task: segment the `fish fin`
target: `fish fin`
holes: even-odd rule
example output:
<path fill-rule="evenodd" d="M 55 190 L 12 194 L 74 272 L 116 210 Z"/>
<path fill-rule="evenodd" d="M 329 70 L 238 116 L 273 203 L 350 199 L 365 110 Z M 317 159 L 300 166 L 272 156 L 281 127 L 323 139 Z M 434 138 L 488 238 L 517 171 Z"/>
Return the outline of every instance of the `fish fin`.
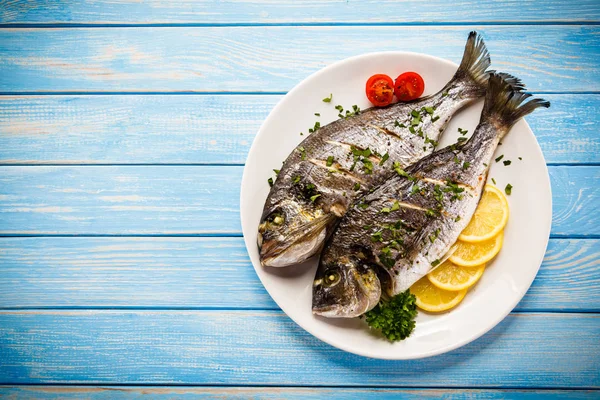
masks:
<path fill-rule="evenodd" d="M 489 77 L 489 73 L 487 69 L 490 65 L 491 61 L 489 53 L 480 35 L 473 30 L 469 35 L 465 48 L 462 60 L 459 67 L 449 85 L 457 84 L 455 82 L 461 82 L 467 85 L 472 90 L 474 97 L 479 97 L 483 96 L 486 90 Z"/>
<path fill-rule="evenodd" d="M 550 102 L 537 98 L 526 101 L 532 95 L 517 90 L 511 85 L 511 81 L 506 81 L 503 75 L 492 73 L 490 77 L 483 110 L 482 115 L 482 120 L 491 121 L 495 124 L 499 124 L 506 128 L 512 127 L 519 119 L 532 112 L 538 107 L 550 107 Z"/>
<path fill-rule="evenodd" d="M 522 91 L 526 90 L 526 86 L 525 85 L 521 80 L 520 78 L 514 76 L 507 73 L 492 71 L 494 70 L 488 72 L 493 73 L 494 73 L 499 76 L 507 83 L 511 86 L 513 90 L 518 91 Z"/>

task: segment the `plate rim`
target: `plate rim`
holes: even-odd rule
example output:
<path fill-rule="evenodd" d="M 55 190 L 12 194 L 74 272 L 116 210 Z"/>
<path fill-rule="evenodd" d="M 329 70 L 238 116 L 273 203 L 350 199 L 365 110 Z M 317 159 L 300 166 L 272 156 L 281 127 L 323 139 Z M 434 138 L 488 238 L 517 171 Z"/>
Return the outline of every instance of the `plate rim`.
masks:
<path fill-rule="evenodd" d="M 533 283 L 539 272 L 548 247 L 552 224 L 552 187 L 548 170 L 548 166 L 536 136 L 526 120 L 522 118 L 526 129 L 530 132 L 536 142 L 535 150 L 543 162 L 543 166 L 545 181 L 549 191 L 549 195 L 547 199 L 549 214 L 546 218 L 546 227 L 544 237 L 545 242 L 541 256 L 537 262 L 537 266 L 532 278 L 511 304 L 507 311 L 501 313 L 485 328 L 473 335 L 466 335 L 464 339 L 445 346 L 416 355 L 403 356 L 392 352 L 388 355 L 374 355 L 343 344 L 331 342 L 326 336 L 319 335 L 310 327 L 305 326 L 297 321 L 293 316 L 289 314 L 275 298 L 259 273 L 251 258 L 250 262 L 263 287 L 284 314 L 300 327 L 316 338 L 329 345 L 349 353 L 372 359 L 393 360 L 406 360 L 427 358 L 453 351 L 478 339 L 494 328 L 507 317 L 524 297 Z M 300 89 L 308 80 L 315 79 L 329 70 L 346 63 L 372 57 L 391 55 L 396 56 L 404 56 L 408 55 L 427 58 L 432 61 L 444 63 L 457 69 L 459 65 L 449 60 L 423 53 L 407 51 L 383 51 L 364 53 L 336 61 L 323 67 L 304 78 L 282 97 L 272 109 L 261 125 L 256 133 L 246 157 L 240 187 L 240 219 L 245 246 L 248 253 L 251 246 L 257 243 L 250 243 L 251 238 L 244 234 L 244 221 L 247 217 L 242 206 L 245 195 L 244 183 L 247 179 L 248 171 L 248 162 L 257 144 L 257 138 L 275 116 L 280 108 L 284 107 L 286 99 Z"/>

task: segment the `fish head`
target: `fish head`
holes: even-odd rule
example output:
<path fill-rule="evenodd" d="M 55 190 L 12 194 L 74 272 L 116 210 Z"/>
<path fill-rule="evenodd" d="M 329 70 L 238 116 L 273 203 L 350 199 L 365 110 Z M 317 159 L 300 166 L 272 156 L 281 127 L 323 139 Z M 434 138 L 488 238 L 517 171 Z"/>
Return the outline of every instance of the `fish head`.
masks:
<path fill-rule="evenodd" d="M 358 258 L 343 256 L 331 263 L 320 263 L 313 285 L 313 292 L 312 309 L 314 314 L 329 317 L 350 318 L 360 316 L 374 307 L 379 301 L 381 293 L 381 286 L 376 271 Z"/>
<path fill-rule="evenodd" d="M 282 267 L 300 263 L 320 252 L 327 236 L 327 230 L 335 221 L 335 217 L 329 213 L 325 213 L 321 208 L 313 203 L 294 198 L 284 198 L 268 209 L 263 214 L 258 232 L 258 244 L 261 264 L 265 266 Z"/>

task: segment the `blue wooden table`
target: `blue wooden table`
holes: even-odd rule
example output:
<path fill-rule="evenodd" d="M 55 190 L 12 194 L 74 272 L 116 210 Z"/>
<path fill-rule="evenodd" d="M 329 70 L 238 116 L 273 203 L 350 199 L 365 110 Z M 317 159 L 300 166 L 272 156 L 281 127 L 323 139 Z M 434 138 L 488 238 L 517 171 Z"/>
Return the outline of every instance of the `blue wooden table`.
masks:
<path fill-rule="evenodd" d="M 0 398 L 118 398 L 296 398 L 380 399 L 384 397 L 529 398 L 542 394 L 547 398 L 600 398 L 600 2 L 596 0 L 460 1 L 375 0 L 255 1 L 0 0 L 0 385 Z M 373 360 L 338 351 L 307 334 L 278 309 L 257 279 L 242 241 L 239 217 L 239 189 L 244 160 L 260 124 L 283 95 L 303 78 L 336 60 L 371 51 L 396 50 L 421 51 L 458 62 L 468 30 L 481 31 L 492 55 L 494 67 L 521 77 L 533 91 L 552 101 L 551 109 L 527 117 L 548 161 L 553 193 L 553 227 L 547 255 L 532 288 L 510 316 L 489 333 L 469 345 L 439 357 L 405 362 Z"/>

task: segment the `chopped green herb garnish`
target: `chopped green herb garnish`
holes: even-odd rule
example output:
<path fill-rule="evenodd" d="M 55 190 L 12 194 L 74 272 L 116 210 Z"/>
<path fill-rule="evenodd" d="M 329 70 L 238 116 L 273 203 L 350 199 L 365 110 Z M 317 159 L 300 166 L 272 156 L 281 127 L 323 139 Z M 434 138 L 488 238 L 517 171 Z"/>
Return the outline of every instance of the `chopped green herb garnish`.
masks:
<path fill-rule="evenodd" d="M 432 267 L 435 267 L 439 265 L 440 264 L 440 260 L 439 259 L 435 259 L 435 260 L 431 262 Z"/>
<path fill-rule="evenodd" d="M 322 101 L 327 103 L 331 102 L 333 96 L 331 93 L 330 96 L 323 99 Z"/>
<path fill-rule="evenodd" d="M 412 126 L 411 126 L 408 128 L 411 133 L 415 134 L 416 132 L 415 128 Z"/>
<path fill-rule="evenodd" d="M 334 108 L 340 112 L 343 112 L 344 109 L 343 106 L 339 105 L 336 105 Z"/>
<path fill-rule="evenodd" d="M 298 176 L 294 177 L 294 178 L 292 182 L 294 183 L 292 184 L 296 184 L 300 182 L 301 178 L 301 176 Z"/>
<path fill-rule="evenodd" d="M 491 182 L 492 181 L 495 186 L 496 184 L 496 182 L 494 178 L 491 178 Z"/>
<path fill-rule="evenodd" d="M 356 182 L 354 185 L 354 190 L 357 191 L 360 189 L 360 183 Z"/>
<path fill-rule="evenodd" d="M 300 136 L 303 136 L 303 134 L 304 133 L 300 132 Z"/>
<path fill-rule="evenodd" d="M 398 122 L 398 120 L 395 120 L 394 125 L 395 127 L 406 128 L 406 125 L 403 124 Z"/>
<path fill-rule="evenodd" d="M 429 236 L 429 239 L 432 244 L 438 237 L 440 232 L 440 230 L 439 228 L 435 230 L 434 233 Z"/>
<path fill-rule="evenodd" d="M 505 192 L 507 195 L 511 195 L 513 186 L 509 183 L 510 184 L 507 184 L 505 188 Z"/>
<path fill-rule="evenodd" d="M 377 232 L 371 235 L 371 241 L 376 242 L 381 242 L 383 241 L 382 232 L 380 231 Z"/>
<path fill-rule="evenodd" d="M 310 197 L 311 202 L 314 202 L 317 198 L 321 196 L 321 194 L 317 194 Z"/>
<path fill-rule="evenodd" d="M 398 175 L 402 176 L 414 181 L 415 179 L 416 178 L 412 177 L 405 171 L 400 167 L 400 163 L 396 161 L 393 165 L 394 170 L 398 173 Z"/>
<path fill-rule="evenodd" d="M 504 163 L 503 164 L 506 166 L 510 165 L 511 164 L 511 160 L 506 160 L 502 162 Z"/>
<path fill-rule="evenodd" d="M 440 119 L 440 116 L 433 116 L 431 120 L 432 123 L 435 122 Z"/>
<path fill-rule="evenodd" d="M 369 204 L 367 203 L 360 203 L 355 206 L 361 209 L 365 209 L 368 208 Z"/>
<path fill-rule="evenodd" d="M 461 217 L 459 216 L 457 216 L 454 221 L 457 222 L 459 222 L 461 219 Z"/>
<path fill-rule="evenodd" d="M 427 209 L 425 213 L 426 215 L 427 216 L 432 217 L 436 216 L 436 211 L 432 209 Z"/>
<path fill-rule="evenodd" d="M 364 159 L 364 157 L 361 161 L 363 164 L 363 168 L 366 174 L 372 174 L 373 170 L 373 166 L 372 162 L 368 159 Z"/>
<path fill-rule="evenodd" d="M 300 152 L 301 156 L 301 160 L 305 160 L 306 158 L 306 152 L 304 148 L 305 147 L 300 146 L 299 148 L 298 146 L 298 151 Z"/>
<path fill-rule="evenodd" d="M 496 163 L 500 161 L 504 156 L 505 155 L 501 155 L 495 159 L 495 161 Z"/>
<path fill-rule="evenodd" d="M 315 124 L 313 128 L 309 128 L 309 133 L 313 133 L 314 132 L 318 129 L 320 128 L 320 122 L 316 121 L 318 122 L 315 122 Z"/>
<path fill-rule="evenodd" d="M 522 157 L 518 157 L 519 160 L 522 160 Z"/>
<path fill-rule="evenodd" d="M 271 188 L 273 185 L 273 178 L 268 178 L 268 183 Z"/>
<path fill-rule="evenodd" d="M 483 163 L 484 166 L 487 167 L 488 167 L 488 164 L 487 163 Z"/>
<path fill-rule="evenodd" d="M 382 157 L 379 163 L 380 166 L 384 164 L 389 158 L 389 154 L 386 152 Z"/>
<path fill-rule="evenodd" d="M 425 136 L 425 144 L 430 144 L 433 146 L 431 147 L 436 147 L 438 144 L 438 142 L 432 139 L 431 139 L 427 136 Z"/>
<path fill-rule="evenodd" d="M 468 130 L 464 130 L 459 127 L 458 130 L 459 134 L 462 135 L 466 135 L 468 132 Z"/>
<path fill-rule="evenodd" d="M 319 117 L 322 115 L 319 113 L 314 113 L 314 115 Z"/>
<path fill-rule="evenodd" d="M 462 168 L 466 170 L 471 164 L 470 162 L 464 162 L 462 166 Z"/>
<path fill-rule="evenodd" d="M 273 171 L 274 171 L 276 175 L 278 175 L 280 171 L 279 169 L 273 169 Z"/>
<path fill-rule="evenodd" d="M 444 91 L 442 94 L 442 97 L 444 97 L 448 96 L 448 91 Z"/>
<path fill-rule="evenodd" d="M 430 115 L 433 115 L 434 111 L 434 108 L 432 107 L 424 107 L 425 112 Z"/>
<path fill-rule="evenodd" d="M 333 164 L 334 160 L 334 157 L 333 156 L 329 156 L 327 159 L 326 164 L 327 167 L 329 167 Z"/>
<path fill-rule="evenodd" d="M 420 117 L 420 115 L 419 111 L 417 111 L 416 109 L 411 111 L 411 116 L 415 118 Z"/>
<path fill-rule="evenodd" d="M 467 140 L 467 138 L 463 137 L 459 137 L 458 139 L 457 137 L 457 142 L 459 143 L 463 142 Z"/>
<path fill-rule="evenodd" d="M 453 159 L 454 163 L 459 164 L 460 164 L 460 162 L 459 158 L 455 155 Z"/>
<path fill-rule="evenodd" d="M 378 330 L 391 342 L 403 340 L 410 336 L 415 326 L 415 318 L 417 314 L 416 305 L 416 297 L 408 290 L 393 297 L 388 301 L 381 300 L 374 308 L 365 314 L 367 324 L 373 329 Z"/>

